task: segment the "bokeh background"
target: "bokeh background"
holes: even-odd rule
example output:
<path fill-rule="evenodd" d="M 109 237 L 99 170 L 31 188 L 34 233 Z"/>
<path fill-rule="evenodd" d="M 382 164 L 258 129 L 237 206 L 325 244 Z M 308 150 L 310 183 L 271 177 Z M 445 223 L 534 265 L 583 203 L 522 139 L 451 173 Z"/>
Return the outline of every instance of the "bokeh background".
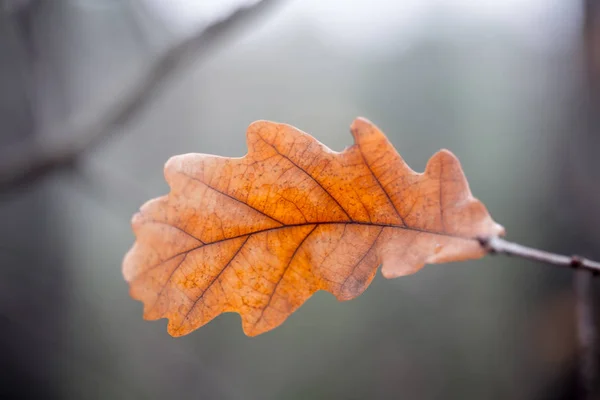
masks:
<path fill-rule="evenodd" d="M 241 0 L 0 0 L 0 197 L 0 392 L 5 398 L 80 399 L 551 399 L 597 398 L 582 389 L 578 309 L 593 317 L 599 280 L 583 281 L 591 295 L 578 300 L 574 271 L 505 257 L 488 257 L 481 261 L 428 266 L 413 276 L 387 281 L 379 274 L 363 296 L 345 304 L 320 291 L 278 329 L 252 339 L 244 336 L 237 314 L 224 314 L 193 334 L 175 340 L 166 333 L 166 321 L 144 322 L 141 303 L 131 299 L 121 273 L 122 257 L 134 241 L 129 223 L 132 215 L 145 200 L 168 192 L 162 174 L 163 163 L 174 154 L 198 152 L 240 157 L 246 152 L 245 129 L 253 120 L 268 119 L 295 125 L 337 151 L 351 144 L 349 125 L 356 116 L 365 116 L 380 126 L 413 169 L 422 170 L 433 152 L 447 147 L 460 158 L 474 194 L 506 228 L 510 240 L 551 250 L 600 259 L 600 84 L 600 15 L 595 1 L 543 0 L 268 1 L 259 5 Z M 146 90 L 131 110 L 126 102 L 141 87 Z M 55 154 L 48 163 L 30 160 Z M 597 356 L 587 348 L 587 363 Z"/>

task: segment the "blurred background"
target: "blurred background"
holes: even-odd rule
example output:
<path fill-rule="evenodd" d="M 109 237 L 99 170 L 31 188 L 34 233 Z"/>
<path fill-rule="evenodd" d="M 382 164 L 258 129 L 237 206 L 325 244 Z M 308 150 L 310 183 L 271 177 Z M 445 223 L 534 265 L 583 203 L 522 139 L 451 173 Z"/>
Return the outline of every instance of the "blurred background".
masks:
<path fill-rule="evenodd" d="M 406 0 L 402 1 L 238 0 L 0 0 L 0 394 L 3 398 L 98 399 L 597 399 L 594 347 L 581 352 L 582 315 L 592 319 L 582 326 L 593 333 L 599 280 L 577 279 L 573 271 L 506 257 L 488 257 L 481 261 L 428 266 L 413 276 L 387 281 L 380 274 L 358 299 L 343 303 L 320 291 L 278 329 L 252 339 L 243 335 L 238 314 L 224 314 L 191 335 L 175 339 L 166 334 L 166 321 L 144 322 L 141 303 L 131 299 L 121 272 L 122 257 L 134 241 L 129 219 L 144 201 L 168 192 L 162 173 L 163 163 L 174 154 L 198 152 L 238 157 L 246 153 L 245 129 L 253 120 L 266 119 L 293 124 L 337 151 L 353 143 L 348 128 L 355 116 L 365 116 L 380 126 L 412 168 L 422 171 L 429 157 L 440 148 L 449 148 L 460 158 L 473 192 L 507 230 L 509 240 L 558 252 L 600 259 L 600 8 L 594 0 Z"/>

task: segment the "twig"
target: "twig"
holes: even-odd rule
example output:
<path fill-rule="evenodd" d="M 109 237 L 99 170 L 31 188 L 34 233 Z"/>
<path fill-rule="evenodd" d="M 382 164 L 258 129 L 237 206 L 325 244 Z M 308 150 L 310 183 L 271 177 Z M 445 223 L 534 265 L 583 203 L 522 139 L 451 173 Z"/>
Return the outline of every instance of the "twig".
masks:
<path fill-rule="evenodd" d="M 561 266 L 590 271 L 595 275 L 600 274 L 600 263 L 575 255 L 569 256 L 552 253 L 524 246 L 516 243 L 510 242 L 498 237 L 485 237 L 478 239 L 482 247 L 490 254 L 505 254 L 511 256 L 515 256 L 535 261 Z"/>
<path fill-rule="evenodd" d="M 278 0 L 262 0 L 236 10 L 224 18 L 202 29 L 168 50 L 147 71 L 136 86 L 102 117 L 96 122 L 82 129 L 76 129 L 68 133 L 48 135 L 34 135 L 30 139 L 11 147 L 5 148 L 0 154 L 0 192 L 22 186 L 56 169 L 72 165 L 84 153 L 89 151 L 127 123 L 151 102 L 159 91 L 171 77 L 189 61 L 197 59 L 206 53 L 221 38 L 222 34 L 250 18 L 260 14 Z"/>

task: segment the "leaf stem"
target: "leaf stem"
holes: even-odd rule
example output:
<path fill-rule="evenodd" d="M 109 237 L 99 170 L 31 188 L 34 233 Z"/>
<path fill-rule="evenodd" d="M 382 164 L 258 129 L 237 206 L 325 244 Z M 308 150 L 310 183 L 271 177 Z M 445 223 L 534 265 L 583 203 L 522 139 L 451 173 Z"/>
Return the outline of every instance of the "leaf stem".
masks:
<path fill-rule="evenodd" d="M 539 262 L 582 270 L 586 270 L 591 272 L 595 275 L 600 274 L 600 262 L 590 260 L 577 255 L 568 256 L 553 253 L 525 246 L 515 243 L 507 241 L 499 237 L 488 237 L 478 238 L 479 244 L 490 254 L 502 254 L 519 257 Z"/>

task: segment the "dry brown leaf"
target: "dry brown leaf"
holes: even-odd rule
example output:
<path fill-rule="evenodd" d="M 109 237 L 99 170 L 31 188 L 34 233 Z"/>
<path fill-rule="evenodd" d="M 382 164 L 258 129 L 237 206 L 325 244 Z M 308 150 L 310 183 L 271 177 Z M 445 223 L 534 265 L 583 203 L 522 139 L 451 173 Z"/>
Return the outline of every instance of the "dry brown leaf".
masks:
<path fill-rule="evenodd" d="M 165 165 L 165 175 L 172 191 L 167 195 L 147 202 L 133 218 L 132 225 L 138 239 L 124 259 L 123 272 L 132 297 L 144 302 L 144 317 L 149 320 L 169 318 L 168 331 L 173 337 L 187 334 L 224 312 L 239 312 L 246 335 L 254 336 L 277 327 L 317 290 L 328 290 L 340 300 L 349 300 L 361 294 L 371 282 L 381 262 L 384 277 L 391 278 L 416 272 L 426 263 L 438 263 L 482 257 L 484 253 L 476 238 L 503 234 L 503 228 L 494 222 L 481 202 L 473 198 L 457 157 L 443 149 L 430 159 L 424 173 L 416 173 L 407 166 L 381 131 L 366 119 L 358 118 L 350 127 L 356 143 L 340 153 L 332 151 L 309 135 L 289 125 L 263 121 L 252 123 L 247 132 L 248 154 L 240 159 L 201 154 L 188 154 L 172 157 Z"/>

